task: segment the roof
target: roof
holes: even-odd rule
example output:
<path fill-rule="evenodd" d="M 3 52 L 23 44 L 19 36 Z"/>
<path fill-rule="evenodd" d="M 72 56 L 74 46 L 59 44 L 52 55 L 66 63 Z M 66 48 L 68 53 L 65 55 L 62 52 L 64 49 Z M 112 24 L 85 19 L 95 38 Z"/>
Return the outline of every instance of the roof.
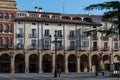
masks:
<path fill-rule="evenodd" d="M 30 21 L 41 22 L 45 22 L 58 23 L 63 23 L 74 24 L 87 25 L 101 26 L 102 26 L 102 24 L 98 24 L 91 22 L 82 21 L 72 20 L 58 19 L 48 19 L 40 18 L 28 17 L 24 17 L 22 18 L 16 18 L 15 21 Z"/>

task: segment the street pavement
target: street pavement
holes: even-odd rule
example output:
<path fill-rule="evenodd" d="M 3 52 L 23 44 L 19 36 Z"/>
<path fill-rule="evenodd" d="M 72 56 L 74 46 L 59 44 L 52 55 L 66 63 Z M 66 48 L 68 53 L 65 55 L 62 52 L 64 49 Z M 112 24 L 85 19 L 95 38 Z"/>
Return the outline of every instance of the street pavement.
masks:
<path fill-rule="evenodd" d="M 95 76 L 95 73 L 63 73 L 62 72 L 61 77 L 54 78 L 54 75 L 51 73 L 45 73 L 37 74 L 33 73 L 35 74 L 31 73 L 32 74 L 29 73 L 27 74 L 0 74 L 0 80 L 120 80 L 120 77 L 109 77 L 109 73 L 105 73 L 105 76 L 99 75 L 101 76 Z"/>

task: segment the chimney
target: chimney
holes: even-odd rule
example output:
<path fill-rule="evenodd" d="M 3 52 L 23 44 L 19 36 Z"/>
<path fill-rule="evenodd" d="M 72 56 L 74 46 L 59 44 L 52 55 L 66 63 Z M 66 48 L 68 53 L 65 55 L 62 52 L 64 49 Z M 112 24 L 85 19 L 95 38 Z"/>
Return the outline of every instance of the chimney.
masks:
<path fill-rule="evenodd" d="M 37 11 L 38 11 L 38 7 L 35 7 L 34 10 Z"/>
<path fill-rule="evenodd" d="M 40 12 L 42 12 L 42 8 L 40 6 L 38 10 Z"/>

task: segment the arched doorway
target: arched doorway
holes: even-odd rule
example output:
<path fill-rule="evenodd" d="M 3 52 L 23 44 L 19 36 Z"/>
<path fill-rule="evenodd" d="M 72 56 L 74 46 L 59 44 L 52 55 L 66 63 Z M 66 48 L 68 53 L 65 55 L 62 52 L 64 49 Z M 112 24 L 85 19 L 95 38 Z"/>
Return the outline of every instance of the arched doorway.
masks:
<path fill-rule="evenodd" d="M 59 54 L 58 56 L 57 54 L 57 69 L 60 69 L 58 68 L 62 69 L 62 72 L 64 72 L 64 59 L 63 55 Z"/>
<path fill-rule="evenodd" d="M 76 56 L 72 54 L 72 56 L 71 54 L 68 58 L 68 68 L 69 72 L 76 72 L 77 70 L 76 65 L 77 67 L 76 62 Z"/>
<path fill-rule="evenodd" d="M 37 73 L 38 71 L 38 56 L 35 54 L 33 54 L 29 56 L 29 72 L 32 73 Z"/>
<path fill-rule="evenodd" d="M 2 54 L 0 57 L 0 72 L 3 73 L 10 73 L 10 56 L 7 54 Z"/>
<path fill-rule="evenodd" d="M 83 54 L 80 58 L 80 71 L 83 72 L 87 72 L 88 70 L 88 59 L 87 55 Z"/>
<path fill-rule="evenodd" d="M 115 55 L 114 58 L 114 62 L 113 60 L 114 64 L 115 70 L 119 70 L 120 66 L 120 56 L 119 55 Z"/>
<path fill-rule="evenodd" d="M 93 55 L 92 58 L 92 71 L 96 72 L 97 71 L 99 67 L 99 62 L 100 64 L 99 60 L 98 55 Z"/>
<path fill-rule="evenodd" d="M 43 72 L 52 72 L 52 58 L 49 54 L 45 54 L 42 59 L 42 64 Z"/>
<path fill-rule="evenodd" d="M 110 71 L 110 59 L 109 55 L 104 55 L 103 58 L 103 66 L 104 70 L 109 71 Z"/>
<path fill-rule="evenodd" d="M 24 73 L 25 71 L 25 56 L 22 54 L 17 54 L 15 57 L 15 73 Z"/>

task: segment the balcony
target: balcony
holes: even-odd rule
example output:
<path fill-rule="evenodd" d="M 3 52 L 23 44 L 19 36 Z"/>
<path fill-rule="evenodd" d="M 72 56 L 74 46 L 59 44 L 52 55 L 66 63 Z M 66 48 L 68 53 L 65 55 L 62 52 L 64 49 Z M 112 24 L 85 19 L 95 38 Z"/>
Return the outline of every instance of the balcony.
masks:
<path fill-rule="evenodd" d="M 108 47 L 105 47 L 100 50 L 104 51 L 109 51 L 110 49 L 109 45 Z"/>
<path fill-rule="evenodd" d="M 120 48 L 114 48 L 111 50 L 116 51 L 120 50 L 118 49 Z"/>
<path fill-rule="evenodd" d="M 37 35 L 29 34 L 29 38 L 37 38 L 39 36 Z"/>
<path fill-rule="evenodd" d="M 51 38 L 51 35 L 45 35 L 45 33 L 43 37 L 46 38 Z"/>
<path fill-rule="evenodd" d="M 75 50 L 75 46 L 74 45 L 70 45 L 69 50 Z"/>
<path fill-rule="evenodd" d="M 16 33 L 16 38 L 23 38 L 24 36 L 25 35 L 21 33 L 21 34 Z"/>
<path fill-rule="evenodd" d="M 113 41 L 118 41 L 120 39 L 118 38 L 113 38 Z"/>
<path fill-rule="evenodd" d="M 0 47 L 2 50 L 6 50 L 13 49 L 13 48 L 12 44 L 11 46 L 7 44 L 3 44 L 5 45 L 0 45 Z"/>
<path fill-rule="evenodd" d="M 51 49 L 51 45 L 44 45 L 43 48 L 43 50 L 50 50 Z"/>
<path fill-rule="evenodd" d="M 107 37 L 102 37 L 100 38 L 104 41 L 108 41 L 109 39 L 109 37 L 105 36 Z"/>
<path fill-rule="evenodd" d="M 23 44 L 18 43 L 16 46 L 16 48 L 17 50 L 22 49 L 24 48 Z"/>
<path fill-rule="evenodd" d="M 91 39 L 94 40 L 98 40 L 98 36 L 92 36 Z"/>
<path fill-rule="evenodd" d="M 29 49 L 32 50 L 36 49 L 36 45 L 31 45 L 30 44 Z"/>
<path fill-rule="evenodd" d="M 92 49 L 92 51 L 96 51 L 99 50 L 99 46 L 93 46 Z"/>
<path fill-rule="evenodd" d="M 68 36 L 69 40 L 77 39 L 76 38 L 76 36 L 74 35 L 70 35 Z"/>

